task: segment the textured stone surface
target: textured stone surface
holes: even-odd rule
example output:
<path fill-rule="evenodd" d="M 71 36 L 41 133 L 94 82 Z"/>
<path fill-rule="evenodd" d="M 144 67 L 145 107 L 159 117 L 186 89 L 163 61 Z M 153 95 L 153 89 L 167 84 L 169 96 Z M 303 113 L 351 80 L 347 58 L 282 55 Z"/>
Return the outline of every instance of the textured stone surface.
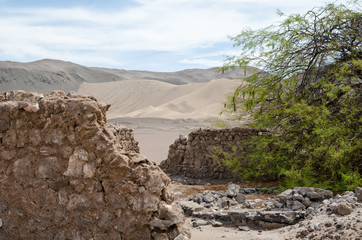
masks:
<path fill-rule="evenodd" d="M 359 217 L 362 212 L 362 204 L 357 201 L 357 198 L 353 192 L 348 191 L 334 197 L 329 198 L 330 193 L 326 190 L 314 188 L 296 188 L 285 191 L 278 195 L 271 194 L 269 195 L 261 194 L 256 199 L 255 192 L 270 191 L 263 187 L 263 191 L 258 190 L 258 188 L 240 188 L 239 193 L 243 192 L 245 202 L 239 203 L 235 201 L 237 197 L 232 197 L 227 194 L 227 190 L 216 191 L 208 190 L 181 199 L 177 202 L 182 208 L 187 216 L 191 217 L 193 222 L 193 227 L 198 227 L 197 220 L 202 219 L 204 223 L 215 226 L 212 221 L 219 222 L 228 227 L 239 227 L 240 230 L 259 229 L 270 229 L 281 228 L 281 231 L 295 231 L 292 229 L 298 229 L 298 236 L 309 235 L 310 239 L 314 239 L 312 233 L 317 232 L 322 233 L 324 226 L 329 228 L 329 232 L 335 232 L 336 228 L 341 236 L 347 233 L 341 230 L 353 230 L 354 235 L 362 235 L 361 226 L 362 222 Z M 307 208 L 303 203 L 307 198 L 308 192 L 320 193 L 324 192 L 324 196 L 328 198 L 320 201 L 309 200 L 308 204 L 314 206 Z M 204 196 L 212 195 L 215 201 L 209 202 L 204 201 Z M 323 233 L 323 237 L 317 239 L 327 239 Z M 245 194 L 246 191 L 255 193 L 249 194 Z M 278 199 L 283 198 L 283 203 Z M 285 226 L 288 230 L 282 230 Z M 312 224 L 309 220 L 314 219 Z M 236 188 L 230 184 L 231 188 Z M 286 239 L 295 239 L 291 237 Z"/>
<path fill-rule="evenodd" d="M 358 201 L 361 202 L 362 202 L 362 187 L 359 187 L 355 189 L 355 194 L 357 198 Z"/>
<path fill-rule="evenodd" d="M 230 170 L 223 166 L 220 166 L 220 163 L 211 157 L 217 149 L 225 151 L 231 151 L 231 146 L 238 145 L 239 149 L 243 149 L 242 141 L 251 137 L 260 135 L 258 131 L 253 129 L 235 128 L 229 128 L 225 129 L 200 129 L 192 132 L 186 137 L 182 135 L 171 145 L 169 149 L 168 158 L 160 163 L 160 166 L 166 173 L 172 177 L 177 176 L 199 179 L 232 179 L 233 176 Z"/>
<path fill-rule="evenodd" d="M 349 203 L 341 202 L 343 203 L 338 203 L 333 210 L 334 212 L 335 213 L 336 213 L 343 216 L 348 215 L 352 212 L 353 209 L 352 208 L 350 204 Z"/>
<path fill-rule="evenodd" d="M 327 199 L 333 198 L 333 194 L 331 191 L 317 188 L 309 187 L 296 187 L 293 189 L 289 189 L 283 192 L 277 196 L 277 202 L 273 202 L 273 205 L 278 208 L 282 208 L 283 207 L 287 209 L 291 209 L 296 211 L 298 210 L 302 210 L 306 209 L 316 203 L 324 201 L 328 201 Z"/>
<path fill-rule="evenodd" d="M 131 130 L 107 124 L 105 113 L 109 105 L 97 102 L 93 97 L 80 96 L 74 93 L 65 94 L 61 91 L 55 91 L 49 94 L 39 94 L 20 91 L 0 93 L 0 239 L 153 239 L 175 239 L 178 235 L 189 236 L 184 220 L 182 208 L 172 203 L 172 196 L 166 191 L 170 180 L 156 164 L 139 154 L 139 149 Z"/>

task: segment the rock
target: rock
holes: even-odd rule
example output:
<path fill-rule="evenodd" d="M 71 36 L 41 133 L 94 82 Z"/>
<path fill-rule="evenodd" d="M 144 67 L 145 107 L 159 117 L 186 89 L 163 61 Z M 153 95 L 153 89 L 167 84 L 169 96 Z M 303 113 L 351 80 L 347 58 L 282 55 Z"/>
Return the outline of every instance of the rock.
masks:
<path fill-rule="evenodd" d="M 40 110 L 39 105 L 37 102 L 32 104 L 28 104 L 22 108 L 24 109 L 24 110 L 28 112 L 38 112 Z"/>
<path fill-rule="evenodd" d="M 297 200 L 301 202 L 305 199 L 304 198 L 301 194 L 296 193 L 294 194 L 293 195 L 293 200 Z"/>
<path fill-rule="evenodd" d="M 195 221 L 194 221 L 192 225 L 194 226 L 192 227 L 197 227 L 201 226 L 208 225 L 208 222 L 204 220 L 200 219 Z"/>
<path fill-rule="evenodd" d="M 340 215 L 345 216 L 345 215 L 349 215 L 353 210 L 350 204 L 342 202 L 342 203 L 337 204 L 337 205 L 338 206 L 334 207 L 333 212 Z"/>
<path fill-rule="evenodd" d="M 312 207 L 308 207 L 306 211 L 306 215 L 310 215 L 314 213 L 315 213 L 315 209 Z"/>
<path fill-rule="evenodd" d="M 0 217 L 0 229 L 2 227 L 3 223 L 2 219 Z"/>
<path fill-rule="evenodd" d="M 272 201 L 272 204 L 277 208 L 282 208 L 283 206 L 283 204 L 278 201 L 274 201 L 276 200 Z"/>
<path fill-rule="evenodd" d="M 208 203 L 204 205 L 205 208 L 209 208 L 213 207 L 213 204 L 209 203 Z"/>
<path fill-rule="evenodd" d="M 175 238 L 173 239 L 176 240 L 188 240 L 190 239 L 182 234 L 181 234 L 179 235 Z"/>
<path fill-rule="evenodd" d="M 312 203 L 308 197 L 306 197 L 302 200 L 302 204 L 307 207 L 308 207 L 312 205 Z"/>
<path fill-rule="evenodd" d="M 345 224 L 341 221 L 338 221 L 335 225 L 337 229 L 344 229 L 345 228 Z"/>
<path fill-rule="evenodd" d="M 284 204 L 287 202 L 285 201 L 292 199 L 293 194 L 293 190 L 291 189 L 287 189 L 289 190 L 284 191 L 276 196 L 279 200 L 279 202 L 283 203 Z"/>
<path fill-rule="evenodd" d="M 179 201 L 178 204 L 180 205 L 184 212 L 186 216 L 191 216 L 193 212 L 198 212 L 204 210 L 205 208 L 199 204 L 196 203 L 192 201 Z"/>
<path fill-rule="evenodd" d="M 306 208 L 303 204 L 298 201 L 294 201 L 293 204 L 292 209 L 293 211 L 304 210 Z"/>
<path fill-rule="evenodd" d="M 212 193 L 210 192 L 209 192 L 203 196 L 203 201 L 207 203 L 209 203 L 213 202 L 215 198 L 214 197 Z"/>
<path fill-rule="evenodd" d="M 164 233 L 153 233 L 152 235 L 154 240 L 169 240 L 168 236 Z"/>
<path fill-rule="evenodd" d="M 362 202 L 362 187 L 357 187 L 355 190 L 355 196 L 356 196 L 358 201 L 361 202 Z"/>
<path fill-rule="evenodd" d="M 150 226 L 154 228 L 157 228 L 165 230 L 174 225 L 180 224 L 184 222 L 183 212 L 182 208 L 178 205 L 174 203 L 171 205 L 165 203 L 161 203 L 161 204 L 158 217 L 150 222 Z"/>
<path fill-rule="evenodd" d="M 305 229 L 303 230 L 302 230 L 298 233 L 302 236 L 306 236 L 310 233 L 309 230 Z"/>
<path fill-rule="evenodd" d="M 248 194 L 257 193 L 257 192 L 256 188 L 245 188 L 243 189 L 242 189 L 244 193 Z"/>
<path fill-rule="evenodd" d="M 219 227 L 223 226 L 223 223 L 222 223 L 218 221 L 212 220 L 211 223 L 212 226 L 215 227 Z"/>
<path fill-rule="evenodd" d="M 333 193 L 331 191 L 317 188 L 308 188 L 306 196 L 310 198 L 309 199 L 316 201 L 323 201 L 324 199 L 328 199 L 333 197 Z"/>
<path fill-rule="evenodd" d="M 237 228 L 241 231 L 248 231 L 251 229 L 247 226 L 240 226 Z"/>
<path fill-rule="evenodd" d="M 236 184 L 230 184 L 228 187 L 227 191 L 226 189 L 226 195 L 229 197 L 236 197 L 239 192 L 240 188 L 240 186 Z"/>
<path fill-rule="evenodd" d="M 320 226 L 321 223 L 319 222 L 314 225 L 314 230 L 319 230 Z"/>

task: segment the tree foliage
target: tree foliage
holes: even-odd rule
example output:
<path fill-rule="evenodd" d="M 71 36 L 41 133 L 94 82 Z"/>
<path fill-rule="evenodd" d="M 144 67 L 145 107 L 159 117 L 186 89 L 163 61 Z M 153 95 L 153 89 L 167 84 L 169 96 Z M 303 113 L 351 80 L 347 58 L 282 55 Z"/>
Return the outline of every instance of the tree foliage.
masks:
<path fill-rule="evenodd" d="M 361 8 L 356 0 L 345 5 L 329 4 L 311 10 L 304 14 L 297 14 L 286 16 L 279 12 L 280 16 L 284 19 L 280 24 L 255 31 L 247 29 L 231 39 L 236 47 L 241 49 L 241 55 L 228 58 L 221 72 L 236 67 L 255 67 L 262 69 L 245 79 L 249 84 L 238 87 L 229 99 L 227 108 L 239 116 L 249 111 L 254 118 L 253 127 L 270 131 L 270 135 L 254 138 L 249 143 L 249 151 L 242 153 L 225 153 L 225 164 L 231 166 L 244 178 L 284 179 L 289 187 L 300 185 L 328 187 L 336 191 L 350 189 L 362 184 L 361 125 L 362 42 L 362 19 Z"/>

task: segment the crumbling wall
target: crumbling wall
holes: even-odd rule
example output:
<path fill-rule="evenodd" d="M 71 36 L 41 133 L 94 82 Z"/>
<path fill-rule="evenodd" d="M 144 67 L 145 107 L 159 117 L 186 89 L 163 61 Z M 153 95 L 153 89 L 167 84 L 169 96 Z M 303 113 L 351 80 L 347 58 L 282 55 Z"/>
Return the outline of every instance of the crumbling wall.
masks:
<path fill-rule="evenodd" d="M 199 179 L 231 179 L 232 175 L 231 171 L 214 160 L 212 157 L 216 149 L 227 151 L 231 151 L 231 146 L 238 145 L 239 149 L 243 147 L 243 141 L 253 136 L 264 134 L 254 129 L 237 128 L 213 129 L 200 129 L 192 132 L 186 137 L 181 135 L 170 147 L 169 150 L 168 158 L 160 163 L 160 167 L 168 174 L 171 176 L 178 176 Z"/>
<path fill-rule="evenodd" d="M 166 188 L 170 180 L 155 163 L 140 155 L 137 143 L 133 138 L 132 130 L 121 128 L 117 125 L 107 126 L 105 113 L 110 105 L 97 102 L 95 98 L 57 91 L 48 94 L 41 94 L 11 91 L 0 94 L 0 239 L 145 239 L 173 239 L 181 234 L 189 235 L 181 208 L 172 203 L 172 197 Z"/>

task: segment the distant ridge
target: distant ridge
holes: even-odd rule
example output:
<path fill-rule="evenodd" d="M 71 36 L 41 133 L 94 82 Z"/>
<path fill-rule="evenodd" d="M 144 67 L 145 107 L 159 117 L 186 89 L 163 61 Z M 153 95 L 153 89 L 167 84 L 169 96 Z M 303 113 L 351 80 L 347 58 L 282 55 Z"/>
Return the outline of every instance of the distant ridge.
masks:
<path fill-rule="evenodd" d="M 81 83 L 85 82 L 94 83 L 115 81 L 122 80 L 122 78 L 114 74 L 101 71 L 76 64 L 57 60 L 42 60 L 28 63 L 10 62 L 8 61 L 4 62 L 0 62 L 0 87 L 1 91 L 14 90 L 19 90 L 43 92 L 48 92 L 54 90 L 77 91 Z"/>
<path fill-rule="evenodd" d="M 105 68 L 87 67 L 78 64 L 57 60 L 45 59 L 33 62 L 25 63 L 6 61 L 0 61 L 0 91 L 17 90 L 44 92 L 48 92 L 54 90 L 73 91 L 77 91 L 82 83 L 99 83 L 138 79 L 153 80 L 170 83 L 176 85 L 181 85 L 189 83 L 203 83 L 208 82 L 214 79 L 222 78 L 231 79 L 239 79 L 245 76 L 244 71 L 239 69 L 222 74 L 217 72 L 218 68 L 200 69 L 190 69 L 174 72 L 156 72 L 133 70 L 109 69 Z"/>

